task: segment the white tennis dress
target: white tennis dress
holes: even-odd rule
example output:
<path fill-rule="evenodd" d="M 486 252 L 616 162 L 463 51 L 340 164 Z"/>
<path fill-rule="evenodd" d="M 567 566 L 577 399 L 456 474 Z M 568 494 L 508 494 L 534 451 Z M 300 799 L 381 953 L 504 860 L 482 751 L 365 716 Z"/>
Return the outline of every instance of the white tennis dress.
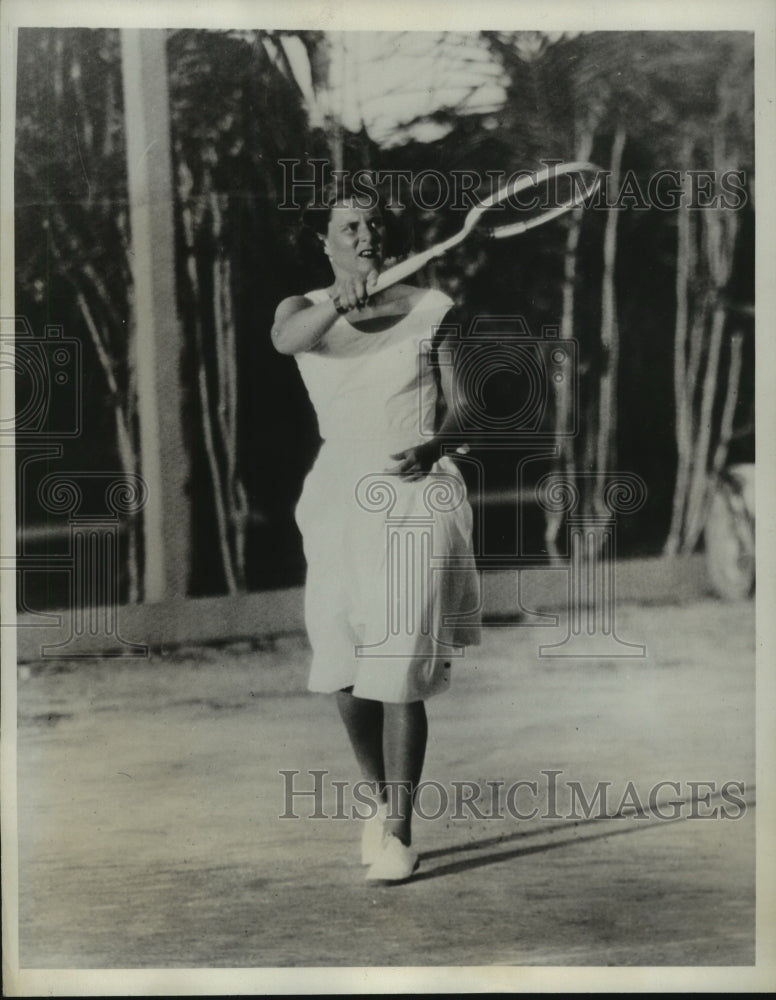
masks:
<path fill-rule="evenodd" d="M 442 456 L 424 479 L 411 483 L 384 471 L 398 464 L 392 455 L 425 441 L 433 432 L 438 386 L 428 356 L 434 332 L 453 303 L 445 294 L 428 289 L 402 321 L 381 333 L 361 333 L 342 316 L 333 324 L 323 346 L 295 357 L 317 415 L 323 444 L 306 481 L 296 512 L 308 566 L 304 614 L 313 652 L 309 689 L 329 693 L 352 685 L 355 696 L 389 702 L 409 702 L 424 699 L 448 688 L 452 663 L 480 639 L 479 582 L 472 551 L 472 514 L 461 474 L 450 457 Z M 321 289 L 305 296 L 316 303 L 327 297 Z"/>

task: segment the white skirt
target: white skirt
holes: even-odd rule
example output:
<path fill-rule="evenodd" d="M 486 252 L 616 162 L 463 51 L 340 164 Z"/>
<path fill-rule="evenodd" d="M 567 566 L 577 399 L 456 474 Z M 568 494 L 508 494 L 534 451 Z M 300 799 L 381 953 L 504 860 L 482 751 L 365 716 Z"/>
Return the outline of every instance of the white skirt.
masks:
<path fill-rule="evenodd" d="M 296 512 L 308 567 L 305 597 L 305 621 L 313 651 L 308 687 L 312 691 L 329 693 L 352 686 L 354 696 L 388 702 L 414 702 L 444 691 L 449 686 L 452 664 L 464 655 L 466 646 L 480 642 L 480 586 L 472 550 L 472 514 L 461 475 L 451 458 L 442 457 L 423 480 L 411 482 L 377 471 L 358 447 L 325 442 L 305 483 Z"/>

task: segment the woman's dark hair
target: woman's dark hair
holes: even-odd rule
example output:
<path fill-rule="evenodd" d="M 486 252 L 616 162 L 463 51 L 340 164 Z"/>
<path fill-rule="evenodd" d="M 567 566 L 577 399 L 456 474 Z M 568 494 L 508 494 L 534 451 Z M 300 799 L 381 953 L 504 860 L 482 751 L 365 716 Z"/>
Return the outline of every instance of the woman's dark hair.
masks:
<path fill-rule="evenodd" d="M 375 207 L 380 211 L 386 231 L 384 258 L 393 258 L 406 253 L 405 241 L 399 219 L 386 205 L 385 200 L 376 186 L 371 185 L 368 177 L 360 176 L 357 184 L 347 176 L 331 182 L 318 191 L 303 211 L 298 242 L 299 252 L 304 265 L 317 270 L 323 265 L 324 270 L 329 271 L 328 261 L 324 253 L 321 237 L 326 235 L 331 217 L 331 211 L 337 205 L 353 199 L 369 207 Z"/>

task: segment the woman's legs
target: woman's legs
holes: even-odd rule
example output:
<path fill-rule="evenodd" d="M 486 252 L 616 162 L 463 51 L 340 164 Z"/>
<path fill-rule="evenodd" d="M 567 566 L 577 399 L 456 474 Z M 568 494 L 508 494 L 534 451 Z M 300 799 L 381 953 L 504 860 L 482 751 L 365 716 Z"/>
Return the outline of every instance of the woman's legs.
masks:
<path fill-rule="evenodd" d="M 424 702 L 390 703 L 355 697 L 350 689 L 337 691 L 337 704 L 363 777 L 375 785 L 378 799 L 386 800 L 386 785 L 390 786 L 388 802 L 389 810 L 385 826 L 386 832 L 394 835 L 406 845 L 411 844 L 411 828 L 413 797 L 420 780 L 425 756 L 428 728 Z"/>
<path fill-rule="evenodd" d="M 352 687 L 337 692 L 337 704 L 364 780 L 374 784 L 376 797 L 384 802 L 385 769 L 383 751 L 383 729 L 384 723 L 383 702 L 356 697 L 352 693 Z"/>
<path fill-rule="evenodd" d="M 386 833 L 394 835 L 408 847 L 411 842 L 411 826 L 414 794 L 420 781 L 425 756 L 428 728 L 424 701 L 409 703 L 384 703 L 383 748 L 385 767 L 385 779 L 388 790 L 388 814 L 385 826 Z"/>

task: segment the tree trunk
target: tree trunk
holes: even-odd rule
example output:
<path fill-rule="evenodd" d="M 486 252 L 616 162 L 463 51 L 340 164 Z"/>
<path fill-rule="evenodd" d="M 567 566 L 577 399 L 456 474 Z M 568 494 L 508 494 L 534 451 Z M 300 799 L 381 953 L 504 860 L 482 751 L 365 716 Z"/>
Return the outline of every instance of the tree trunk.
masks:
<path fill-rule="evenodd" d="M 122 471 L 129 476 L 138 474 L 138 454 L 133 442 L 126 408 L 122 405 L 120 392 L 115 379 L 112 361 L 105 347 L 105 335 L 100 332 L 84 295 L 79 291 L 76 295 L 77 304 L 87 328 L 105 377 L 113 405 L 116 431 L 117 448 Z M 127 603 L 137 603 L 142 597 L 140 582 L 139 538 L 136 515 L 129 515 L 127 519 Z"/>
<path fill-rule="evenodd" d="M 730 358 L 725 400 L 721 420 L 719 437 L 712 464 L 712 475 L 716 478 L 726 463 L 729 445 L 732 436 L 733 426 L 733 420 L 738 399 L 740 380 L 743 363 L 743 335 L 740 331 L 736 331 L 731 338 Z"/>
<path fill-rule="evenodd" d="M 729 379 L 722 419 L 715 447 L 713 430 L 715 407 L 719 391 L 719 370 L 726 315 L 720 296 L 729 279 L 737 228 L 735 213 L 721 208 L 706 208 L 701 215 L 702 227 L 693 226 L 691 210 L 686 207 L 687 189 L 679 213 L 679 237 L 677 251 L 677 316 L 675 346 L 675 373 L 678 463 L 671 525 L 665 548 L 666 554 L 691 553 L 698 543 L 708 513 L 713 466 L 727 449 L 719 447 L 725 436 L 725 421 L 732 421 L 731 394 L 735 392 Z M 723 156 L 723 136 L 718 126 L 712 137 L 714 165 L 721 171 L 734 165 Z M 687 328 L 691 305 L 693 312 L 688 355 Z M 696 230 L 700 238 L 701 260 L 695 258 Z M 691 302 L 689 294 L 693 279 L 700 286 Z M 684 152 L 689 164 L 692 149 L 686 143 Z M 736 354 L 731 354 L 731 364 L 740 363 L 735 361 Z"/>
<path fill-rule="evenodd" d="M 690 194 L 690 178 L 685 172 L 682 196 L 677 215 L 676 308 L 673 369 L 674 378 L 675 434 L 677 450 L 677 470 L 674 491 L 671 522 L 664 549 L 664 555 L 673 556 L 678 552 L 681 538 L 689 473 L 689 464 L 692 447 L 690 421 L 690 393 L 687 382 L 687 361 L 686 357 L 689 309 L 689 282 L 693 264 L 690 210 L 688 206 Z M 690 163 L 692 152 L 692 142 L 686 138 L 683 150 L 683 163 Z"/>
<path fill-rule="evenodd" d="M 211 198 L 213 217 L 213 229 L 216 242 L 215 258 L 213 262 L 215 353 L 217 371 L 216 412 L 219 444 L 223 457 L 222 489 L 227 506 L 229 537 L 235 584 L 241 590 L 245 585 L 245 530 L 247 519 L 247 497 L 239 475 L 237 464 L 237 388 L 236 343 L 230 262 L 219 242 L 224 227 L 219 197 L 214 194 Z"/>
<path fill-rule="evenodd" d="M 712 325 L 706 369 L 704 378 L 697 440 L 694 451 L 694 466 L 688 496 L 686 522 L 681 548 L 682 553 L 689 554 L 694 550 L 703 528 L 703 512 L 706 508 L 707 495 L 709 486 L 709 454 L 714 401 L 716 401 L 719 363 L 725 319 L 724 309 L 720 305 L 713 312 Z"/>
<path fill-rule="evenodd" d="M 215 525 L 221 562 L 228 593 L 237 593 L 238 587 L 230 542 L 229 521 L 227 510 L 228 503 L 218 457 L 216 439 L 213 423 L 211 396 L 206 367 L 201 318 L 203 307 L 197 270 L 198 265 L 194 234 L 195 226 L 192 212 L 182 197 L 183 234 L 186 247 L 186 273 L 193 304 L 192 314 L 193 340 L 197 364 L 197 382 L 202 439 L 211 485 L 215 517 Z"/>
<path fill-rule="evenodd" d="M 607 215 L 604 239 L 603 258 L 601 340 L 605 362 L 605 367 L 600 380 L 596 457 L 596 472 L 592 500 L 592 510 L 600 516 L 608 514 L 608 510 L 604 504 L 605 478 L 616 462 L 617 400 L 617 380 L 619 361 L 619 337 L 616 308 L 615 270 L 617 245 L 617 224 L 619 212 L 616 208 L 609 208 Z M 626 140 L 626 131 L 619 125 L 614 136 L 611 157 L 611 171 L 612 183 L 615 190 L 619 188 L 622 159 Z"/>
<path fill-rule="evenodd" d="M 568 428 L 571 422 L 571 408 L 575 400 L 569 386 L 578 374 L 571 370 L 572 361 L 567 359 L 563 380 L 552 383 L 554 395 L 554 426 L 557 454 L 552 463 L 552 471 L 574 480 L 576 476 L 576 465 L 574 453 L 574 439 L 568 436 Z M 562 298 L 561 338 L 568 341 L 574 337 L 574 318 L 578 246 L 584 209 L 580 207 L 572 213 L 566 238 Z M 545 544 L 551 561 L 556 562 L 560 557 L 557 541 L 564 517 L 563 513 L 545 511 Z M 577 160 L 589 161 L 592 151 L 594 131 L 591 126 L 582 131 L 577 151 Z"/>

